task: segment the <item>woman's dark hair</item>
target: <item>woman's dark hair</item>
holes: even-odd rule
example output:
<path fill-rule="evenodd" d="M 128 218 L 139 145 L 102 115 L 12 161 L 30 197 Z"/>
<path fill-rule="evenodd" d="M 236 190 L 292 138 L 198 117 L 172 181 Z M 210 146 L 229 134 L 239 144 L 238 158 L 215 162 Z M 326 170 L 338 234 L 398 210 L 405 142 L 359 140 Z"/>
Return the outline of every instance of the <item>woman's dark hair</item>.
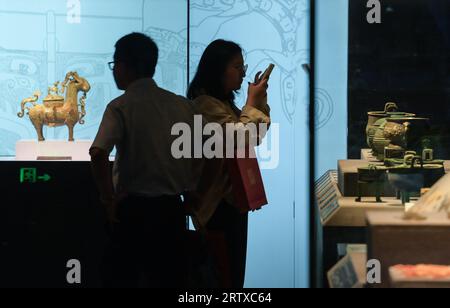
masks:
<path fill-rule="evenodd" d="M 234 42 L 222 40 L 215 40 L 205 50 L 201 58 L 196 74 L 191 83 L 188 90 L 187 97 L 192 100 L 203 94 L 209 95 L 221 100 L 228 100 L 233 102 L 235 97 L 235 93 L 224 93 L 223 86 L 224 82 L 223 81 L 227 66 L 236 56 L 242 54 L 242 48 Z"/>
<path fill-rule="evenodd" d="M 114 61 L 122 61 L 135 70 L 138 77 L 152 77 L 154 76 L 158 58 L 159 51 L 155 42 L 147 35 L 140 33 L 132 33 L 125 36 L 118 41 L 115 46 L 116 49 L 114 57 Z"/>

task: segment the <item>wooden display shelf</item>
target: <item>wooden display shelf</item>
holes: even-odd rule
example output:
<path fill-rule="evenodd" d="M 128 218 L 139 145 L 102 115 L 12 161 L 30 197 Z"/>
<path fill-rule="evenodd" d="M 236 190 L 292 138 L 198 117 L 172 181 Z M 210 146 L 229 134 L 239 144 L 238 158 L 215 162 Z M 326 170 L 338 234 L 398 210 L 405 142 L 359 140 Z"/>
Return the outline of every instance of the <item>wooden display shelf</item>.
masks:
<path fill-rule="evenodd" d="M 371 211 L 367 212 L 368 227 L 368 260 L 374 259 L 380 261 L 381 265 L 382 283 L 376 287 L 390 287 L 390 276 L 389 269 L 393 266 L 401 264 L 408 265 L 427 264 L 442 265 L 447 266 L 450 261 L 450 220 L 447 213 L 435 213 L 427 215 L 427 220 L 404 220 L 402 214 L 390 212 L 376 212 Z"/>
<path fill-rule="evenodd" d="M 367 227 L 366 214 L 367 211 L 382 211 L 397 212 L 401 213 L 404 212 L 404 208 L 401 203 L 401 201 L 391 197 L 383 197 L 383 203 L 379 203 L 368 201 L 376 198 L 368 197 L 363 198 L 363 202 L 359 203 L 355 201 L 355 197 L 343 197 L 338 200 L 339 208 L 327 222 L 325 225 L 331 227 Z"/>

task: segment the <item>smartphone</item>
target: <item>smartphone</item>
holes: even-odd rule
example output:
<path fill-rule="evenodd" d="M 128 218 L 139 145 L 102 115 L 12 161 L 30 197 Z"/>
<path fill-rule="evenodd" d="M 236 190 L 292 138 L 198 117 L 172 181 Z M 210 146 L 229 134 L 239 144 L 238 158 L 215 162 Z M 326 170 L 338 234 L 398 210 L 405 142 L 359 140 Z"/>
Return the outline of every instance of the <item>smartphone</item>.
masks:
<path fill-rule="evenodd" d="M 265 79 L 269 80 L 271 74 L 275 66 L 275 64 L 270 64 L 266 70 L 264 72 L 256 83 L 258 83 Z"/>

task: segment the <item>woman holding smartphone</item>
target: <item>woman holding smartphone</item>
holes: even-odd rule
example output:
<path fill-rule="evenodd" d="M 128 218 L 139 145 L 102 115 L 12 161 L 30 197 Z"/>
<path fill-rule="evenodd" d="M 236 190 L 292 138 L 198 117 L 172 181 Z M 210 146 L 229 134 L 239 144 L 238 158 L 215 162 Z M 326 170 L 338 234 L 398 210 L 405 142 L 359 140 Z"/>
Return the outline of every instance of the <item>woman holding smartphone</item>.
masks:
<path fill-rule="evenodd" d="M 216 40 L 206 48 L 201 58 L 196 74 L 189 87 L 187 97 L 194 101 L 194 105 L 198 113 L 202 115 L 206 122 L 219 124 L 225 129 L 226 123 L 233 123 L 243 131 L 249 123 L 259 124 L 263 123 L 270 124 L 270 109 L 267 103 L 268 78 L 260 78 L 261 72 L 256 75 L 254 83 L 249 83 L 248 95 L 245 105 L 241 111 L 235 104 L 235 94 L 241 87 L 246 74 L 247 66 L 245 66 L 241 47 L 233 42 L 222 40 Z M 205 165 L 196 194 L 195 201 L 190 203 L 190 209 L 197 229 L 222 233 L 225 240 L 230 268 L 231 288 L 243 288 L 245 277 L 247 242 L 248 214 L 242 214 L 234 204 L 233 190 L 228 173 L 226 160 L 222 157 L 212 159 L 205 159 Z M 265 137 L 259 136 L 258 141 Z"/>

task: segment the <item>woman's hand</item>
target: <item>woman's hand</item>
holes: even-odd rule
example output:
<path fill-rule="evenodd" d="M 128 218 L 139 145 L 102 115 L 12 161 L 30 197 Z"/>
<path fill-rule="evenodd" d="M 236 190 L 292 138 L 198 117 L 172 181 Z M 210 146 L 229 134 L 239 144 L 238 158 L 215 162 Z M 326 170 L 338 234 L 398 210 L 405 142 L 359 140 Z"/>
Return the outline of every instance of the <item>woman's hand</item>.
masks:
<path fill-rule="evenodd" d="M 248 94 L 247 102 L 246 104 L 253 107 L 257 108 L 263 105 L 267 96 L 268 83 L 268 79 L 264 79 L 257 83 L 249 83 Z M 258 79 L 258 75 L 260 74 L 257 74 L 256 79 Z"/>
<path fill-rule="evenodd" d="M 260 71 L 255 75 L 255 79 L 254 83 L 257 84 L 261 81 L 261 77 L 262 71 Z"/>

